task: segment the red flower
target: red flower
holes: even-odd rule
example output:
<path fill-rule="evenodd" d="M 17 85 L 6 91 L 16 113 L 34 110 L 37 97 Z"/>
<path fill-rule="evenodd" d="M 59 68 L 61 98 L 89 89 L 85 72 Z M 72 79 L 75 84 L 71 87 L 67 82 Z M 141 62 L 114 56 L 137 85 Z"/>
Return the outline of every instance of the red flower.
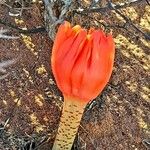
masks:
<path fill-rule="evenodd" d="M 97 97 L 97 96 L 103 89 L 106 85 L 110 78 L 112 72 L 113 64 L 114 60 L 115 48 L 114 42 L 111 34 L 106 36 L 104 32 L 100 30 L 91 29 L 87 31 L 78 25 L 71 27 L 70 23 L 65 21 L 59 28 L 57 33 L 52 52 L 52 68 L 57 84 L 59 88 L 62 92 L 64 96 L 68 96 L 71 97 L 88 102 L 93 99 Z"/>

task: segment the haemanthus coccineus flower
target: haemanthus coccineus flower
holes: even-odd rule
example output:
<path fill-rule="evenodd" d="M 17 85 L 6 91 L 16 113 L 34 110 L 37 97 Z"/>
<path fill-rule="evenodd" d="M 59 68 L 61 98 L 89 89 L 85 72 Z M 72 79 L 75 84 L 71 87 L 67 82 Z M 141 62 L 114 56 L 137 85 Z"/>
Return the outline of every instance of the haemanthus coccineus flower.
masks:
<path fill-rule="evenodd" d="M 58 133 L 56 139 L 54 143 L 53 150 L 67 150 L 71 149 L 72 143 L 74 139 L 76 133 L 81 119 L 84 108 L 89 101 L 97 97 L 97 96 L 103 89 L 109 80 L 112 72 L 113 64 L 114 60 L 115 48 L 114 42 L 111 34 L 106 35 L 102 30 L 91 29 L 88 31 L 82 28 L 78 25 L 71 27 L 69 22 L 65 21 L 59 28 L 54 43 L 52 51 L 52 60 L 51 58 L 52 70 L 57 84 L 59 88 L 62 92 L 64 97 L 64 103 L 61 120 L 59 126 Z M 72 116 L 72 121 L 67 121 L 71 118 Z M 72 136 L 68 136 L 71 134 L 72 132 Z"/>
<path fill-rule="evenodd" d="M 104 32 L 100 30 L 96 30 L 92 29 L 87 32 L 84 28 L 83 30 L 79 25 L 72 27 L 69 22 L 64 22 L 64 24 L 60 25 L 54 44 L 52 54 L 52 67 L 55 78 L 58 86 L 61 91 L 65 95 L 76 97 L 81 99 L 87 101 L 91 100 L 97 97 L 97 96 L 103 89 L 109 80 L 112 70 L 114 59 L 114 51 L 115 53 L 114 43 L 111 35 L 110 34 L 106 36 Z"/>

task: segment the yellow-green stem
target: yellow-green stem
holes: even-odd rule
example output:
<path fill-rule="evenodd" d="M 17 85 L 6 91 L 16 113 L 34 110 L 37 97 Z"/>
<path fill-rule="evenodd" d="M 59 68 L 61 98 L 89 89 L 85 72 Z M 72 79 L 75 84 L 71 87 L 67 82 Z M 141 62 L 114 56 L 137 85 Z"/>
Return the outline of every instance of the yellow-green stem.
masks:
<path fill-rule="evenodd" d="M 75 137 L 78 130 L 84 109 L 86 105 L 86 102 L 82 101 L 83 100 L 78 100 L 74 98 L 66 97 L 64 97 L 64 101 L 62 113 L 60 120 L 58 131 L 54 142 L 53 149 L 51 150 L 71 150 L 73 142 L 74 142 Z"/>

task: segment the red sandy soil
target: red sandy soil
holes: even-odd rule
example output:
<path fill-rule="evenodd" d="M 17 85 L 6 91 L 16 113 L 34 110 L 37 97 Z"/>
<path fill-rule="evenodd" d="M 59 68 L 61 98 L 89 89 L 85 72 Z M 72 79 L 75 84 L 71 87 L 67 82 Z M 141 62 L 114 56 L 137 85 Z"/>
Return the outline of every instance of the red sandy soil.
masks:
<path fill-rule="evenodd" d="M 4 40 L 0 39 L 0 62 L 10 59 L 16 58 L 17 62 L 13 65 L 7 68 L 7 71 L 11 74 L 6 78 L 0 81 L 0 128 L 0 150 L 30 150 L 30 147 L 40 150 L 47 150 L 51 149 L 57 130 L 63 101 L 61 93 L 55 83 L 51 70 L 50 64 L 51 50 L 53 42 L 51 41 L 46 32 L 42 32 L 35 34 L 23 35 L 17 34 L 21 37 L 16 40 Z M 148 71 L 150 66 L 148 57 L 150 45 L 143 37 L 137 38 L 132 34 L 123 30 L 114 29 L 113 33 L 115 37 L 116 47 L 116 55 L 113 73 L 109 83 L 101 95 L 96 98 L 92 103 L 88 105 L 83 116 L 82 121 L 73 148 L 75 150 L 146 150 L 146 148 L 142 141 L 149 138 L 150 134 L 149 128 L 150 124 L 150 105 L 148 96 L 149 92 L 148 83 L 149 85 Z M 0 18 L 10 22 L 21 27 L 27 27 L 28 29 L 42 25 L 43 27 L 43 18 L 39 8 L 35 3 L 32 10 L 26 10 L 20 18 L 9 17 L 6 6 L 0 6 Z M 134 19 L 134 23 L 138 24 L 145 32 L 150 31 L 146 25 L 148 17 L 150 18 L 150 6 L 145 5 L 134 7 L 133 6 L 130 14 Z M 85 24 L 90 20 L 86 17 L 79 20 L 84 20 L 83 26 Z M 107 17 L 110 19 L 116 16 L 113 14 Z M 116 17 L 114 21 L 115 22 L 120 22 L 119 18 Z M 74 16 L 76 22 L 78 17 Z M 0 24 L 0 27 L 6 27 Z M 131 13 L 134 9 L 135 13 Z M 143 20 L 146 22 L 142 24 Z"/>

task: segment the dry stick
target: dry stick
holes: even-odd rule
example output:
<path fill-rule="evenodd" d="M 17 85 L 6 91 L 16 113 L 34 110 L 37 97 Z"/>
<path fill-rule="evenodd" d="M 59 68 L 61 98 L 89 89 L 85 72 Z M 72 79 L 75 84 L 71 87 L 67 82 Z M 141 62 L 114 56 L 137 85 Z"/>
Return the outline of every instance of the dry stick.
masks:
<path fill-rule="evenodd" d="M 57 19 L 54 15 L 53 11 L 51 5 L 52 7 L 52 3 L 50 2 L 48 1 L 50 0 L 44 0 L 45 7 L 47 11 L 49 18 L 50 22 L 54 23 Z"/>
<path fill-rule="evenodd" d="M 5 34 L 8 33 L 8 30 L 4 29 L 0 29 L 0 39 L 16 39 L 20 38 L 16 36 L 11 36 Z"/>
<path fill-rule="evenodd" d="M 26 7 L 24 6 L 24 2 L 22 3 L 21 4 L 22 7 L 20 8 L 14 8 L 5 2 L 1 3 L 0 1 L 0 4 L 2 4 L 9 8 L 9 9 L 13 9 L 18 12 L 21 17 L 23 10 L 28 10 L 33 8 L 31 7 Z"/>
<path fill-rule="evenodd" d="M 71 6 L 72 0 L 64 0 L 65 5 L 63 7 L 60 15 L 59 18 L 61 20 L 65 18 L 65 14 L 69 11 L 69 7 Z"/>
<path fill-rule="evenodd" d="M 116 9 L 110 1 L 108 1 L 108 6 L 112 9 L 118 14 L 128 23 L 135 29 L 140 33 L 147 39 L 150 40 L 150 36 L 142 31 L 141 29 L 132 23 L 131 19 L 122 14 L 119 10 Z"/>
<path fill-rule="evenodd" d="M 100 24 L 105 28 L 109 27 L 107 26 L 109 25 L 104 24 L 106 23 L 101 22 L 95 18 L 94 18 L 90 16 L 86 13 L 80 12 L 75 10 L 72 12 L 83 16 L 88 17 L 88 18 L 96 21 Z"/>
<path fill-rule="evenodd" d="M 73 143 L 77 132 L 79 127 L 80 123 L 84 110 L 85 107 L 87 103 L 83 101 L 75 99 L 69 97 L 65 97 L 64 100 L 63 108 L 62 113 L 60 120 L 59 126 L 55 141 L 52 150 L 71 150 L 72 146 Z"/>
<path fill-rule="evenodd" d="M 132 6 L 134 6 L 145 3 L 145 2 L 149 3 L 145 0 L 135 0 L 137 1 L 133 0 L 132 1 L 128 3 L 124 3 L 120 5 L 114 5 L 113 3 L 113 7 L 116 9 L 120 9 Z M 113 8 L 111 8 L 108 6 L 104 7 L 96 8 L 86 9 L 85 9 L 81 12 L 87 13 L 102 12 L 103 12 L 103 13 L 107 11 L 107 12 L 113 10 Z"/>
<path fill-rule="evenodd" d="M 134 24 L 133 23 L 130 18 L 127 17 L 121 13 L 118 9 L 125 8 L 131 6 L 136 6 L 137 4 L 141 4 L 146 2 L 147 3 L 149 4 L 148 1 L 142 0 L 133 0 L 129 3 L 125 3 L 121 5 L 117 5 L 113 4 L 110 0 L 108 0 L 108 5 L 105 7 L 98 8 L 86 9 L 78 9 L 73 11 L 78 14 L 85 15 L 87 13 L 92 13 L 99 12 L 103 13 L 108 12 L 113 10 L 123 18 L 126 22 L 123 26 L 117 25 L 104 25 L 103 23 L 103 26 L 108 27 L 116 28 L 115 27 L 121 28 L 127 30 L 129 30 L 126 27 L 127 24 L 131 25 L 133 28 L 145 37 L 145 39 L 150 40 L 150 36 L 142 31 L 141 29 Z"/>
<path fill-rule="evenodd" d="M 150 5 L 150 4 L 149 0 L 146 0 L 147 4 Z"/>
<path fill-rule="evenodd" d="M 59 18 L 56 17 L 52 7 L 53 7 L 54 3 L 59 3 L 59 1 L 55 2 L 51 1 L 51 2 L 48 0 L 44 0 L 45 10 L 44 16 L 45 20 L 48 33 L 50 38 L 53 40 L 55 39 L 56 27 L 57 25 L 62 23 L 64 20 L 66 14 L 69 10 L 69 8 L 71 4 L 72 0 L 61 0 L 64 1 L 64 5 L 61 9 L 60 12 L 61 10 L 60 16 L 59 14 Z"/>
<path fill-rule="evenodd" d="M 124 25 L 114 24 L 107 24 L 98 20 L 98 19 L 92 17 L 85 13 L 84 13 L 77 11 L 73 10 L 75 11 L 73 12 L 84 16 L 89 18 L 90 19 L 94 20 L 100 24 L 106 29 L 107 28 L 118 28 L 123 29 L 127 31 L 128 31 L 127 26 L 126 28 L 127 24 L 127 23 L 122 24 Z"/>
<path fill-rule="evenodd" d="M 100 24 L 106 29 L 109 28 L 115 28 L 119 29 L 117 28 L 124 30 L 133 36 L 133 34 L 136 38 L 136 34 L 135 33 L 130 31 L 129 33 L 128 30 L 128 26 L 127 28 L 128 23 L 126 21 L 123 25 L 115 24 L 107 24 L 103 22 L 101 22 L 97 19 L 92 17 L 85 13 L 79 12 L 74 10 L 74 13 L 76 13 L 87 17 L 98 22 Z"/>
<path fill-rule="evenodd" d="M 14 29 L 19 33 L 28 34 L 32 34 L 41 32 L 45 32 L 45 30 L 46 32 L 45 27 L 39 27 L 31 29 L 26 30 L 24 29 L 19 28 L 19 27 L 14 25 L 9 22 L 6 22 L 1 19 L 0 20 L 0 24 L 2 24 L 13 29 Z M 7 33 L 9 33 L 8 31 Z"/>

